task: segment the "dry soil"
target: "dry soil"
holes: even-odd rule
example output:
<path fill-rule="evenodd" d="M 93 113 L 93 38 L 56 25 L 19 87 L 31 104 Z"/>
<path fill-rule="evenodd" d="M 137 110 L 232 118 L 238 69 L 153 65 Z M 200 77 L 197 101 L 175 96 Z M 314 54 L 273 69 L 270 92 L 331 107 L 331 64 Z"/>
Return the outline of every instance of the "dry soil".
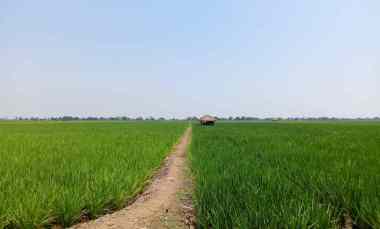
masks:
<path fill-rule="evenodd" d="M 191 179 L 188 175 L 187 170 L 186 155 L 191 139 L 191 128 L 188 128 L 178 144 L 174 147 L 173 151 L 166 159 L 162 168 L 157 173 L 151 183 L 141 195 L 137 198 L 135 202 L 123 209 L 114 213 L 107 215 L 95 220 L 73 226 L 72 229 L 121 229 L 150 228 L 154 229 L 167 228 L 193 228 L 194 220 L 193 208 L 191 202 Z"/>

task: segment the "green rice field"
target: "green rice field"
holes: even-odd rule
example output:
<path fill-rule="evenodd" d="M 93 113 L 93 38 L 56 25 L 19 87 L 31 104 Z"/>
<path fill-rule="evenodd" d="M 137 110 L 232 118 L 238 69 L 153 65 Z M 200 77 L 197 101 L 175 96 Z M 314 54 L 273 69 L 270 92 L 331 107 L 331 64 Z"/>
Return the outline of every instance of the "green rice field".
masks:
<path fill-rule="evenodd" d="M 234 122 L 226 123 L 220 122 L 215 126 L 202 126 L 194 123 L 189 157 L 194 183 L 194 202 L 198 228 L 343 228 L 352 221 L 354 228 L 380 228 L 380 122 L 260 122 L 244 123 Z M 30 122 L 17 122 L 3 121 L 0 126 L 0 228 L 48 228 L 54 225 L 70 226 L 84 219 L 91 219 L 124 206 L 141 190 L 189 125 L 185 122 Z"/>
<path fill-rule="evenodd" d="M 195 202 L 199 228 L 342 228 L 352 222 L 355 228 L 380 228 L 380 124 L 375 122 L 339 123 L 303 123 L 299 122 L 289 123 L 273 122 L 271 123 L 220 123 L 213 127 L 202 127 L 194 124 L 191 151 L 191 165 L 195 181 Z"/>
<path fill-rule="evenodd" d="M 165 122 L 159 123 L 145 122 L 0 122 L 0 123 L 0 228 L 34 228 L 49 227 L 54 224 L 67 226 L 79 221 L 83 217 L 92 218 L 125 205 L 130 198 L 140 191 L 155 169 L 159 167 L 171 148 L 178 140 L 188 125 L 183 122 Z"/>

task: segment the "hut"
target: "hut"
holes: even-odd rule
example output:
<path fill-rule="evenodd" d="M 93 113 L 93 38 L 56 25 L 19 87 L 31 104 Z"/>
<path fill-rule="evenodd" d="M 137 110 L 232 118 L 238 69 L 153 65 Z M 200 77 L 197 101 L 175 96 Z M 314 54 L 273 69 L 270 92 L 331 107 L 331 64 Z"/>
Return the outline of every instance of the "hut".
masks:
<path fill-rule="evenodd" d="M 209 115 L 204 115 L 206 116 L 202 116 L 200 119 L 200 124 L 203 125 L 215 125 L 216 119 L 216 118 Z"/>

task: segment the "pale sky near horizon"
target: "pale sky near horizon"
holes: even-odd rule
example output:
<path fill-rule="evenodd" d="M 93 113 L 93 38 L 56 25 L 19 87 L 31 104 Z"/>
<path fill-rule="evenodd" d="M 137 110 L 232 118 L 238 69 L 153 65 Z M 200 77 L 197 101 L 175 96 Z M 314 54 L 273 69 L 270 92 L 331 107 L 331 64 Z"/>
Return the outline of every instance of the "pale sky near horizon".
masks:
<path fill-rule="evenodd" d="M 36 0 L 0 0 L 0 117 L 29 116 L 60 116 L 64 115 L 87 116 L 153 116 L 176 117 L 197 116 L 207 113 L 219 116 L 234 116 L 239 115 L 263 117 L 314 116 L 358 117 L 380 116 L 380 0 L 323 0 L 315 1 L 295 0 L 181 1 L 74 0 L 60 1 Z"/>

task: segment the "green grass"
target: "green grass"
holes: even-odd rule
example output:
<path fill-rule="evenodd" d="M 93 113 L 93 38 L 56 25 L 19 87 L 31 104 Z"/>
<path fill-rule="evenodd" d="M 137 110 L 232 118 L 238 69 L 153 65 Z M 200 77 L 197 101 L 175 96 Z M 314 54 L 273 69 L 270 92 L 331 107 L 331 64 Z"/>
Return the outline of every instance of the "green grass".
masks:
<path fill-rule="evenodd" d="M 335 228 L 343 225 L 345 215 L 350 216 L 358 228 L 380 228 L 380 123 L 355 123 L 220 123 L 213 127 L 202 127 L 195 124 L 191 149 L 191 164 L 196 183 L 195 192 L 195 200 L 198 222 L 201 228 Z"/>
<path fill-rule="evenodd" d="M 169 151 L 183 133 L 187 124 L 179 122 L 169 122 L 155 123 L 143 122 L 139 123 L 117 122 L 74 122 L 70 123 L 54 122 L 0 122 L 0 227 L 25 228 L 48 227 L 53 224 L 59 224 L 67 226 L 79 221 L 81 214 L 91 218 L 104 213 L 108 210 L 121 207 L 142 188 L 154 170 L 158 168 Z"/>

